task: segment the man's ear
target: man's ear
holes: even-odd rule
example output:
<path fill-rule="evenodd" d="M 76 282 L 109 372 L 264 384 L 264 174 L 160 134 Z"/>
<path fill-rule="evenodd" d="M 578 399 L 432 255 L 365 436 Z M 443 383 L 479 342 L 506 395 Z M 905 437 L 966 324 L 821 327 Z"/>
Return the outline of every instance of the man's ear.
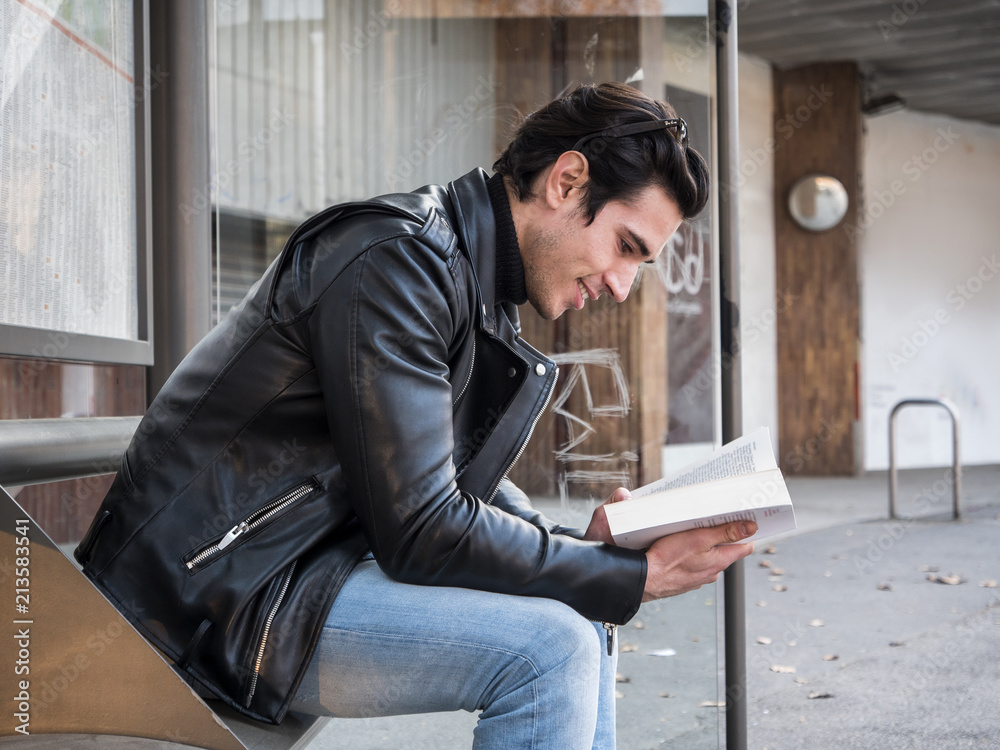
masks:
<path fill-rule="evenodd" d="M 589 178 L 589 165 L 585 156 L 577 151 L 568 151 L 561 154 L 551 168 L 546 176 L 544 186 L 544 198 L 547 205 L 553 209 L 557 209 L 568 200 L 575 205 L 578 197 L 571 195 L 574 189 L 579 190 L 585 186 Z"/>

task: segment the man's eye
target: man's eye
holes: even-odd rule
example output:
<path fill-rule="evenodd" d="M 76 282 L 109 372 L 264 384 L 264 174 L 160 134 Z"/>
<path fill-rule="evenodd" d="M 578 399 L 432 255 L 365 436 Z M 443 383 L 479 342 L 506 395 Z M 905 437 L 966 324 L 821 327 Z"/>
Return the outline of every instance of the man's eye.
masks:
<path fill-rule="evenodd" d="M 624 254 L 632 254 L 632 248 L 626 241 L 622 240 L 621 245 L 621 249 Z"/>

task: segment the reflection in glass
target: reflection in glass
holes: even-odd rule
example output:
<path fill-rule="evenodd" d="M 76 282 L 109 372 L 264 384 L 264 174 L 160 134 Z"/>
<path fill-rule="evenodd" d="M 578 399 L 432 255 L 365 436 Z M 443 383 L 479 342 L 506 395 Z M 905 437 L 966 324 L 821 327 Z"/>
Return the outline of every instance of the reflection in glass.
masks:
<path fill-rule="evenodd" d="M 331 204 L 448 181 L 478 166 L 489 169 L 520 118 L 581 82 L 624 81 L 673 104 L 688 124 L 690 143 L 711 162 L 712 43 L 704 0 L 677 3 L 451 2 L 420 3 L 302 0 L 292 3 L 245 0 L 216 4 L 214 174 L 212 183 L 215 232 L 217 315 L 224 315 L 264 270 L 296 223 Z M 584 526 L 595 504 L 620 485 L 636 488 L 707 453 L 717 442 L 717 295 L 711 210 L 684 226 L 621 306 L 603 298 L 554 322 L 542 321 L 528 305 L 520 308 L 524 338 L 560 363 L 560 376 L 550 407 L 510 476 L 547 514 Z M 715 587 L 644 606 L 633 623 L 621 628 L 621 673 L 632 680 L 619 686 L 618 721 L 620 747 L 647 747 L 679 740 L 687 748 L 718 747 L 718 716 L 699 703 L 718 700 Z M 674 649 L 671 657 L 647 656 L 648 651 Z M 663 16 L 662 7 L 684 9 L 677 15 Z"/>

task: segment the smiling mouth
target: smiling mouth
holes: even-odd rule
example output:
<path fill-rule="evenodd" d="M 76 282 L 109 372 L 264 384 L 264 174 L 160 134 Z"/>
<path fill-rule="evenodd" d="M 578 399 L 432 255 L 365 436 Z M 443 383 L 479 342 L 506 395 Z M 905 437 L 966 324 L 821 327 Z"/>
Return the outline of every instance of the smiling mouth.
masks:
<path fill-rule="evenodd" d="M 578 279 L 577 281 L 578 285 L 581 295 L 581 309 L 585 303 L 590 297 L 589 293 L 582 280 Z"/>

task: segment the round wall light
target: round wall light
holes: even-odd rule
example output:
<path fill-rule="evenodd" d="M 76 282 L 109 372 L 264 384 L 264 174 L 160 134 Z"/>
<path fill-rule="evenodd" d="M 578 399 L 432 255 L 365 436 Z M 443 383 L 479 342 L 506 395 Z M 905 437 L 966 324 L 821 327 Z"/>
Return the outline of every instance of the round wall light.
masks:
<path fill-rule="evenodd" d="M 795 222 L 804 229 L 815 232 L 826 231 L 836 226 L 844 217 L 848 208 L 848 195 L 845 187 L 839 180 L 829 175 L 812 174 L 799 179 L 791 188 L 788 199 L 788 209 Z"/>

